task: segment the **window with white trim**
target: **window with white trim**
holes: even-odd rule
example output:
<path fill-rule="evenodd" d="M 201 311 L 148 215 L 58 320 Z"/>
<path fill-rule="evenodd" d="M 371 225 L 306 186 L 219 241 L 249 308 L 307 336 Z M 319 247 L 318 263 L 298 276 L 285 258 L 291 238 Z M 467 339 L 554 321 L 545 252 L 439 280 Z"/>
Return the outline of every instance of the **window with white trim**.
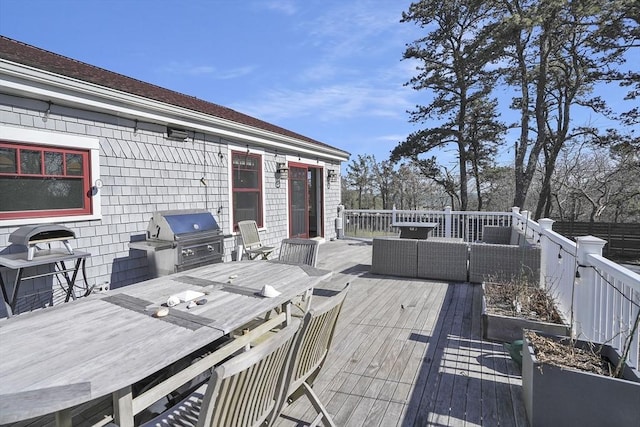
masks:
<path fill-rule="evenodd" d="M 47 216 L 87 215 L 91 213 L 89 162 L 89 150 L 66 149 L 1 142 L 0 143 L 0 211 L 0 219 L 8 219 Z"/>
<path fill-rule="evenodd" d="M 259 227 L 263 227 L 262 190 L 262 168 L 261 170 L 262 158 L 260 155 L 234 151 L 232 154 L 232 182 L 233 204 L 233 213 L 234 229 L 239 221 L 248 220 L 255 220 Z"/>
<path fill-rule="evenodd" d="M 101 218 L 100 192 L 96 187 L 99 177 L 99 138 L 4 126 L 0 125 L 0 225 L 16 225 L 40 223 L 46 220 L 53 221 L 69 221 Z"/>

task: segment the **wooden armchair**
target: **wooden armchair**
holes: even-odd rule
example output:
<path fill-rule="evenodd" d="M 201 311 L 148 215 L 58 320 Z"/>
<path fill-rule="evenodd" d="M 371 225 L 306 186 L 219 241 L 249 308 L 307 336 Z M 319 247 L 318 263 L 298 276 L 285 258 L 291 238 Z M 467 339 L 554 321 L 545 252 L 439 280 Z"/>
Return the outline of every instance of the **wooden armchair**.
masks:
<path fill-rule="evenodd" d="M 319 242 L 311 239 L 297 238 L 290 238 L 286 239 L 283 239 L 280 247 L 279 260 L 284 262 L 291 263 L 306 264 L 315 267 L 317 263 L 317 259 L 319 246 Z"/>
<path fill-rule="evenodd" d="M 235 356 L 216 368 L 209 380 L 176 405 L 144 424 L 143 427 L 160 426 L 183 426 L 190 425 L 224 427 L 256 427 L 277 416 L 278 404 L 282 400 L 286 386 L 287 367 L 291 360 L 300 327 L 300 321 L 293 318 L 290 324 L 246 352 Z"/>
<path fill-rule="evenodd" d="M 335 426 L 333 420 L 312 388 L 313 382 L 321 370 L 329 351 L 339 315 L 350 285 L 348 284 L 337 294 L 324 300 L 317 306 L 311 308 L 304 316 L 300 336 L 293 351 L 292 362 L 289 367 L 286 382 L 286 392 L 283 399 L 279 403 L 279 408 L 273 412 L 273 418 L 271 424 L 277 419 L 283 408 L 305 394 L 319 414 L 310 425 L 315 427 L 321 421 L 327 426 Z"/>
<path fill-rule="evenodd" d="M 264 259 L 268 259 L 268 257 L 275 248 L 275 247 L 264 246 L 261 241 L 256 222 L 252 220 L 238 222 L 238 227 L 243 241 L 244 253 L 252 260 L 260 256 Z"/>

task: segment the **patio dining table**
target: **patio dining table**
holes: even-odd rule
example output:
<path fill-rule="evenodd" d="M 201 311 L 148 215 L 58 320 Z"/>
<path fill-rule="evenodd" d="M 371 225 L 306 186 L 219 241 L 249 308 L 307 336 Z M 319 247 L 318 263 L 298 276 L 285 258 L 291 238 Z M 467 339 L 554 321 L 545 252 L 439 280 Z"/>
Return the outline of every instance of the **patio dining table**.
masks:
<path fill-rule="evenodd" d="M 210 344 L 258 316 L 280 306 L 288 310 L 292 299 L 300 295 L 309 295 L 315 285 L 331 276 L 331 272 L 307 266 L 268 261 L 242 261 L 210 265 L 145 281 L 42 310 L 24 314 L 0 321 L 0 425 L 55 413 L 58 426 L 71 426 L 71 410 L 74 406 L 111 394 L 120 409 L 130 413 L 118 414 L 119 425 L 134 425 L 131 407 L 133 384 Z M 157 312 L 172 296 L 181 295 L 198 300 L 207 299 L 206 303 L 188 308 L 185 301 L 169 308 L 167 316 L 157 317 Z M 280 293 L 276 296 L 265 297 L 259 292 L 267 283 Z"/>

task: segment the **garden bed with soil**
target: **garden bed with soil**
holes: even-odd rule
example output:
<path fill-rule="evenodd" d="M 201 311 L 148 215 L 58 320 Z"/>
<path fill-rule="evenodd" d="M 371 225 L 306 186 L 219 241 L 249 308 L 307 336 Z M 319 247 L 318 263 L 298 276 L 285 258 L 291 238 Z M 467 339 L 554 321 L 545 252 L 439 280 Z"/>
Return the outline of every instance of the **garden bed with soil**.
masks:
<path fill-rule="evenodd" d="M 620 354 L 609 345 L 593 343 L 529 331 L 525 331 L 522 353 L 522 381 L 523 397 L 529 422 L 532 427 L 542 426 L 548 427 L 574 425 L 587 426 L 626 426 L 635 425 L 640 418 L 640 380 L 637 373 L 630 367 L 624 365 L 618 378 L 613 376 L 614 368 L 620 360 Z"/>
<path fill-rule="evenodd" d="M 569 334 L 570 328 L 563 320 L 555 306 L 553 299 L 548 291 L 537 286 L 525 282 L 514 281 L 510 282 L 483 282 L 483 305 L 482 316 L 483 338 L 503 342 L 510 342 L 522 339 L 522 329 L 540 330 L 551 334 L 565 336 Z"/>

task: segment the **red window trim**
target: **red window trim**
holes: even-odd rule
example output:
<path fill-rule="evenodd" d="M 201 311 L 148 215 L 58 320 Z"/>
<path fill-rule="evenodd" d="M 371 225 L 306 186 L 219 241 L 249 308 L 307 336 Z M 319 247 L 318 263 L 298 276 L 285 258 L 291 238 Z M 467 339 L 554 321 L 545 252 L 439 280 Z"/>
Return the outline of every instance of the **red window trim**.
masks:
<path fill-rule="evenodd" d="M 257 159 L 257 170 L 256 170 L 258 177 L 257 184 L 257 188 L 253 189 L 245 188 L 236 188 L 234 185 L 233 175 L 231 176 L 232 190 L 232 197 L 235 198 L 235 193 L 253 193 L 257 192 L 259 196 L 258 199 L 258 217 L 256 221 L 258 227 L 262 227 L 264 223 L 263 201 L 264 193 L 263 195 L 262 174 L 262 155 L 238 151 L 232 151 L 231 162 L 231 171 L 232 175 L 236 170 L 234 164 L 234 160 L 236 156 L 252 157 Z M 237 221 L 234 213 L 234 222 L 233 226 L 234 230 L 237 230 Z M 233 199 L 232 201 L 232 210 L 233 208 Z"/>
<path fill-rule="evenodd" d="M 83 208 L 65 209 L 37 210 L 18 211 L 0 212 L 0 219 L 24 219 L 42 217 L 54 217 L 92 215 L 92 204 L 90 195 L 91 179 L 90 150 L 77 149 L 34 144 L 25 144 L 0 141 L 0 147 L 5 148 L 18 149 L 17 173 L 0 173 L 0 177 L 8 176 L 15 177 L 26 177 L 30 178 L 39 177 L 44 177 L 74 179 L 83 180 L 83 190 L 84 204 Z M 39 151 L 43 159 L 40 174 L 33 174 L 21 173 L 20 150 Z M 44 168 L 45 168 L 44 155 L 45 152 L 63 153 L 63 167 L 62 174 L 46 174 Z M 66 154 L 74 154 L 82 156 L 82 175 L 66 175 Z"/>

